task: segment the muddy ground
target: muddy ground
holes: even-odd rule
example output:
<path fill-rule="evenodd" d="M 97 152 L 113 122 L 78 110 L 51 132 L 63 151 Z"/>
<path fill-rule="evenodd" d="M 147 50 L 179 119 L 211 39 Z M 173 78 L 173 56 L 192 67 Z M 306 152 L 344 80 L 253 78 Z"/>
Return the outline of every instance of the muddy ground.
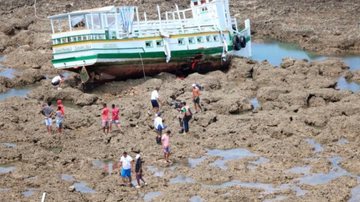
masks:
<path fill-rule="evenodd" d="M 0 187 L 2 201 L 39 201 L 43 192 L 47 193 L 47 201 L 142 201 L 148 192 L 162 192 L 153 200 L 160 201 L 186 201 L 195 196 L 207 201 L 263 201 L 273 199 L 281 199 L 287 201 L 346 201 L 350 199 L 352 190 L 358 185 L 357 178 L 360 174 L 358 150 L 359 140 L 360 103 L 359 94 L 335 89 L 338 76 L 349 74 L 348 67 L 336 60 L 309 63 L 305 61 L 284 60 L 280 68 L 275 68 L 266 62 L 260 63 L 244 59 L 234 59 L 228 72 L 215 71 L 205 75 L 193 74 L 182 80 L 170 74 L 164 73 L 152 78 L 107 83 L 88 93 L 84 93 L 68 85 L 61 90 L 55 90 L 47 80 L 42 80 L 41 85 L 33 90 L 26 98 L 10 98 L 0 103 L 0 128 L 1 173 Z M 141 150 L 145 161 L 145 178 L 150 185 L 138 189 L 123 187 L 115 169 L 110 176 L 107 169 L 101 162 L 117 161 L 123 151 L 129 151 L 133 148 Z M 163 162 L 161 149 L 155 142 L 155 133 L 152 126 L 154 117 L 150 112 L 149 93 L 156 87 L 160 87 L 160 94 L 164 102 L 161 108 L 166 123 L 173 132 L 171 137 L 172 165 Z M 190 134 L 178 134 L 177 112 L 170 104 L 172 99 L 180 99 L 191 103 L 191 85 L 194 81 L 203 84 L 202 99 L 203 112 L 195 114 L 190 124 Z M 41 102 L 59 99 L 66 101 L 65 133 L 61 136 L 47 134 L 42 117 L 39 113 Z M 115 131 L 105 136 L 100 129 L 100 112 L 102 102 L 120 105 L 122 131 Z M 217 156 L 210 156 L 212 149 L 238 149 L 225 159 L 231 159 L 219 166 L 223 157 Z M 72 190 L 71 186 L 78 182 L 84 182 L 95 193 L 82 193 Z M 330 180 L 319 182 L 314 176 L 322 175 L 330 175 Z M 295 167 L 308 167 L 306 172 L 288 172 Z M 254 97 L 258 99 L 260 107 L 254 109 L 251 101 Z M 189 163 L 189 158 L 200 160 L 197 165 Z M 72 179 L 62 178 L 62 174 L 71 175 Z M 249 153 L 241 157 L 235 157 L 243 152 Z M 27 190 L 32 194 L 26 197 Z"/>

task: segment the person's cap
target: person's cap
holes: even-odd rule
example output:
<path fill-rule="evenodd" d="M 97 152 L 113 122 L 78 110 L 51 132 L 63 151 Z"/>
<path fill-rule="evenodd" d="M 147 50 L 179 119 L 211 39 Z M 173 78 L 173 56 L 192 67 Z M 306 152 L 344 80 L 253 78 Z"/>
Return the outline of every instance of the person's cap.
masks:
<path fill-rule="evenodd" d="M 137 154 L 135 158 L 135 159 L 139 159 L 140 158 L 140 154 Z"/>
<path fill-rule="evenodd" d="M 196 87 L 196 84 L 192 84 L 192 87 Z"/>
<path fill-rule="evenodd" d="M 59 74 L 59 75 L 62 79 L 64 76 L 63 74 Z"/>
<path fill-rule="evenodd" d="M 155 114 L 156 116 L 160 117 L 161 116 L 161 112 L 159 112 Z"/>

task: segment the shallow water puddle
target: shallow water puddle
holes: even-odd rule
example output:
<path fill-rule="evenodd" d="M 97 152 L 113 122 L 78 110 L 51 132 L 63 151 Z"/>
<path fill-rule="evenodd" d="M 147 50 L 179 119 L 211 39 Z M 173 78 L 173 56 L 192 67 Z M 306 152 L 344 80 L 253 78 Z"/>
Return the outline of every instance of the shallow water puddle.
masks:
<path fill-rule="evenodd" d="M 170 184 L 186 183 L 195 183 L 195 180 L 189 177 L 188 177 L 181 175 L 176 176 L 178 177 L 172 178 L 170 180 Z"/>
<path fill-rule="evenodd" d="M 355 82 L 351 82 L 347 81 L 344 77 L 340 77 L 337 82 L 336 89 L 342 90 L 346 90 L 356 93 L 356 92 L 360 92 L 360 84 Z"/>
<path fill-rule="evenodd" d="M 298 46 L 294 44 L 278 42 L 274 41 L 266 42 L 260 43 L 252 42 L 252 59 L 259 61 L 267 60 L 271 64 L 275 66 L 280 66 L 282 59 L 287 57 L 295 59 L 305 59 L 309 61 L 318 61 L 325 60 L 327 57 L 314 54 L 303 50 Z M 341 59 L 344 63 L 350 67 L 350 70 L 356 70 L 360 69 L 360 56 L 345 56 L 341 57 L 335 57 Z"/>
<path fill-rule="evenodd" d="M 164 171 L 157 168 L 158 167 L 152 166 L 147 166 L 147 169 L 156 177 L 163 177 L 164 175 Z"/>
<path fill-rule="evenodd" d="M 310 173 L 311 167 L 312 166 L 301 166 L 297 167 L 294 167 L 286 171 L 288 172 L 296 174 L 303 174 L 308 175 Z"/>
<path fill-rule="evenodd" d="M 0 192 L 9 192 L 11 190 L 8 188 L 0 188 Z"/>
<path fill-rule="evenodd" d="M 299 187 L 295 185 L 285 184 L 283 184 L 278 187 L 274 187 L 274 185 L 270 184 L 261 183 L 251 182 L 243 182 L 236 180 L 231 180 L 233 181 L 226 182 L 222 184 L 218 185 L 206 185 L 207 187 L 219 189 L 226 188 L 230 187 L 237 186 L 248 188 L 259 189 L 264 190 L 264 194 L 270 194 L 274 193 L 278 191 L 282 191 L 290 189 L 294 191 L 294 193 L 295 191 L 297 196 L 303 196 L 308 191 L 303 190 Z"/>
<path fill-rule="evenodd" d="M 289 197 L 285 196 L 279 195 L 281 196 L 276 196 L 275 198 L 271 199 L 267 199 L 262 202 L 273 202 L 282 201 L 288 198 Z"/>
<path fill-rule="evenodd" d="M 343 138 L 342 138 L 338 140 L 337 144 L 342 145 L 348 144 L 349 142 L 347 139 Z"/>
<path fill-rule="evenodd" d="M 22 88 L 16 89 L 18 88 L 13 88 L 3 93 L 0 93 L 0 101 L 4 100 L 11 97 L 26 97 L 27 95 L 31 90 L 31 88 Z"/>
<path fill-rule="evenodd" d="M 189 202 L 201 202 L 204 200 L 199 196 L 192 196 L 189 200 Z"/>
<path fill-rule="evenodd" d="M 163 193 L 159 192 L 149 192 L 144 195 L 144 200 L 145 202 L 149 202 L 153 200 L 155 198 L 161 195 Z"/>
<path fill-rule="evenodd" d="M 34 194 L 34 190 L 33 189 L 29 189 L 26 191 L 22 192 L 22 195 L 25 197 L 29 197 L 33 195 Z"/>
<path fill-rule="evenodd" d="M 8 148 L 15 148 L 16 146 L 16 144 L 14 143 L 3 143 L 4 146 Z"/>
<path fill-rule="evenodd" d="M 208 150 L 207 155 L 211 156 L 222 157 L 222 159 L 219 159 L 215 161 L 212 163 L 211 164 L 222 169 L 227 169 L 227 167 L 225 164 L 230 160 L 236 160 L 248 157 L 251 157 L 256 156 L 256 155 L 245 149 L 237 148 L 238 149 L 220 150 L 218 149 Z"/>
<path fill-rule="evenodd" d="M 322 144 L 317 143 L 314 139 L 307 138 L 309 139 L 306 139 L 307 143 L 311 145 L 313 148 L 315 153 L 318 153 L 323 151 L 323 149 L 321 145 Z"/>
<path fill-rule="evenodd" d="M 257 160 L 249 162 L 249 166 L 248 164 L 247 168 L 252 170 L 256 169 L 259 165 L 265 164 L 269 162 L 270 162 L 270 160 L 264 157 L 259 157 Z"/>
<path fill-rule="evenodd" d="M 61 179 L 67 181 L 71 182 L 76 180 L 75 179 L 73 176 L 66 174 L 61 174 Z"/>
<path fill-rule="evenodd" d="M 351 193 L 351 197 L 348 202 L 356 202 L 360 201 L 360 184 L 356 186 L 357 187 L 352 188 Z M 358 184 L 360 181 L 360 177 L 358 177 Z"/>
<path fill-rule="evenodd" d="M 254 98 L 250 100 L 251 105 L 252 105 L 254 110 L 258 109 L 260 106 L 260 104 L 257 98 Z"/>
<path fill-rule="evenodd" d="M 0 174 L 4 174 L 9 173 L 15 171 L 16 167 L 14 166 L 0 166 Z"/>
<path fill-rule="evenodd" d="M 191 168 L 195 168 L 197 166 L 207 158 L 204 156 L 203 157 L 197 158 L 189 158 L 188 161 L 189 165 Z"/>
<path fill-rule="evenodd" d="M 75 190 L 81 193 L 95 193 L 96 191 L 87 186 L 85 182 L 76 182 L 78 183 L 74 183 Z"/>
<path fill-rule="evenodd" d="M 14 75 L 16 71 L 15 69 L 3 67 L 0 65 L 0 76 L 1 76 L 11 79 L 15 78 L 15 75 Z"/>
<path fill-rule="evenodd" d="M 302 184 L 314 185 L 325 184 L 337 178 L 345 176 L 350 176 L 352 175 L 338 165 L 341 159 L 340 157 L 333 157 L 329 159 L 330 163 L 331 161 L 332 167 L 329 173 L 318 173 L 314 174 L 306 175 L 300 178 L 299 177 L 299 182 Z"/>

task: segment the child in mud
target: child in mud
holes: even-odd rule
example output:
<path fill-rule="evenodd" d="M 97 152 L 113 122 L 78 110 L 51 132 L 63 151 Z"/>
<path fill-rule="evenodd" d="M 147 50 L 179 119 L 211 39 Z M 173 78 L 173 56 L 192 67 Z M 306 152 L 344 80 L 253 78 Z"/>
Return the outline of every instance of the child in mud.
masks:
<path fill-rule="evenodd" d="M 64 109 L 60 106 L 58 106 L 57 109 L 55 118 L 56 126 L 58 130 L 58 133 L 61 134 L 62 134 L 63 124 L 64 117 L 62 109 Z"/>
<path fill-rule="evenodd" d="M 123 179 L 123 182 L 126 183 L 126 178 L 128 178 L 128 184 L 131 188 L 132 187 L 131 180 L 131 169 L 133 166 L 134 161 L 131 156 L 128 155 L 126 151 L 124 153 L 123 151 L 123 156 L 121 156 L 119 164 L 119 168 L 120 166 L 121 168 L 120 174 Z"/>
<path fill-rule="evenodd" d="M 119 114 L 119 108 L 114 105 L 116 104 L 112 104 L 112 119 L 110 125 L 110 133 L 112 130 L 112 125 L 115 124 L 120 131 L 121 129 L 120 130 Z"/>
<path fill-rule="evenodd" d="M 109 109 L 107 108 L 107 104 L 105 103 L 104 102 L 101 116 L 102 118 L 102 124 L 103 132 L 106 134 L 110 133 L 109 132 Z"/>
<path fill-rule="evenodd" d="M 138 153 L 135 158 L 136 159 L 135 168 L 136 176 L 137 184 L 139 184 L 135 187 L 137 188 L 141 188 L 140 181 L 140 180 L 145 184 L 143 185 L 147 185 L 147 184 L 144 180 L 142 176 L 143 170 L 142 171 L 142 166 L 143 162 L 141 157 L 139 153 Z"/>
<path fill-rule="evenodd" d="M 60 107 L 62 108 L 60 110 L 63 116 L 65 115 L 65 111 L 64 106 L 61 99 L 57 100 L 57 106 Z"/>
<path fill-rule="evenodd" d="M 53 108 L 51 107 L 52 103 L 50 102 L 46 103 L 48 104 L 43 104 L 43 106 L 41 112 L 44 116 L 44 119 L 48 134 L 52 135 L 52 116 L 54 112 Z"/>
<path fill-rule="evenodd" d="M 169 129 L 168 131 L 165 131 L 167 132 L 163 134 L 161 139 L 163 152 L 164 154 L 165 161 L 168 163 L 171 163 L 170 159 L 169 161 L 170 151 L 170 139 L 169 141 L 171 132 Z"/>

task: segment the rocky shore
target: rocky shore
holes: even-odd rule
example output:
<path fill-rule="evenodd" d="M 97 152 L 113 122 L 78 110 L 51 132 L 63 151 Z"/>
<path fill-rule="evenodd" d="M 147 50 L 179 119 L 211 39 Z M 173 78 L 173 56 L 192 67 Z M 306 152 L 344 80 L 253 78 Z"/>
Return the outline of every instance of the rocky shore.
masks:
<path fill-rule="evenodd" d="M 152 78 L 107 83 L 88 93 L 84 93 L 68 85 L 62 90 L 53 89 L 47 80 L 40 81 L 41 85 L 32 90 L 27 99 L 11 98 L 0 102 L 0 112 L 2 116 L 0 123 L 0 176 L 0 189 L 3 201 L 38 201 L 43 192 L 47 192 L 47 201 L 140 201 L 150 199 L 152 195 L 156 200 L 169 201 L 175 198 L 179 201 L 200 198 L 205 201 L 259 201 L 283 199 L 287 201 L 347 201 L 358 186 L 357 179 L 360 174 L 358 151 L 359 137 L 360 104 L 359 94 L 335 89 L 338 77 L 349 74 L 349 68 L 338 60 L 327 60 L 319 62 L 285 59 L 278 69 L 265 62 L 261 63 L 245 59 L 234 59 L 228 72 L 215 71 L 205 75 L 193 74 L 182 80 L 170 74 L 164 73 Z M 123 150 L 141 149 L 145 163 L 145 178 L 150 184 L 140 189 L 122 187 L 116 170 L 109 171 L 108 162 L 116 163 Z M 162 107 L 165 122 L 173 132 L 171 139 L 173 165 L 167 166 L 163 161 L 160 147 L 155 142 L 155 133 L 153 129 L 153 116 L 147 112 L 151 110 L 148 98 L 154 87 L 160 87 L 160 94 L 165 101 Z M 190 123 L 190 135 L 178 134 L 177 112 L 170 104 L 173 99 L 191 101 L 191 85 L 194 81 L 201 83 L 205 89 L 202 93 L 202 105 L 205 111 L 195 115 Z M 59 98 L 66 102 L 65 134 L 49 136 L 43 124 L 43 116 L 39 113 L 41 102 L 53 101 Z M 100 111 L 102 102 L 120 104 L 120 118 L 123 132 L 116 131 L 105 136 L 100 129 Z M 253 103 L 255 97 L 259 106 Z"/>

